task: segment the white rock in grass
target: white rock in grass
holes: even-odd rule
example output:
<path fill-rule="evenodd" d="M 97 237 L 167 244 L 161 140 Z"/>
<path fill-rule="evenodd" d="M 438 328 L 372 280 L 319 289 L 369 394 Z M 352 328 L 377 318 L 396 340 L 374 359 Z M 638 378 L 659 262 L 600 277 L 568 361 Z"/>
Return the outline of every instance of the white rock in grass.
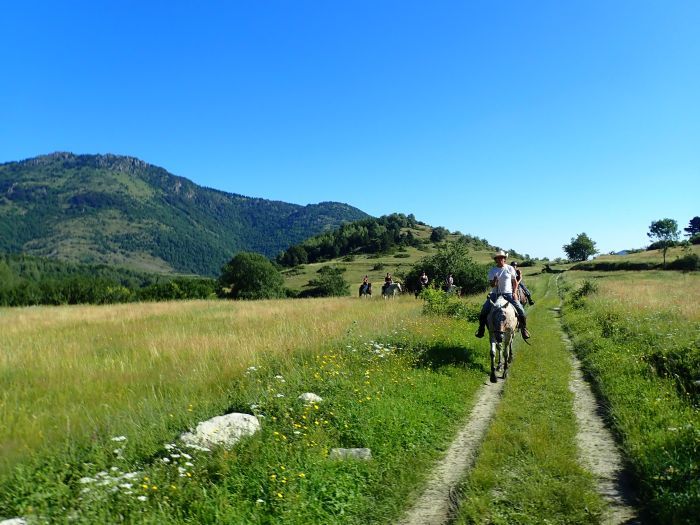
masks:
<path fill-rule="evenodd" d="M 332 459 L 345 460 L 349 459 L 364 460 L 372 460 L 371 450 L 368 448 L 335 448 L 331 449 L 329 457 Z"/>
<path fill-rule="evenodd" d="M 10 518 L 12 519 L 7 519 L 0 521 L 0 525 L 27 525 L 27 521 L 21 518 Z"/>
<path fill-rule="evenodd" d="M 319 396 L 313 393 L 308 392 L 302 394 L 297 398 L 305 403 L 319 403 L 323 401 L 323 399 Z"/>
<path fill-rule="evenodd" d="M 232 446 L 244 437 L 252 435 L 260 430 L 260 424 L 258 420 L 255 416 L 248 414 L 236 413 L 232 413 L 221 416 L 217 416 L 206 421 L 199 423 L 194 432 L 188 432 L 181 435 L 180 438 L 185 444 L 195 447 L 209 447 L 219 445 L 226 447 Z"/>

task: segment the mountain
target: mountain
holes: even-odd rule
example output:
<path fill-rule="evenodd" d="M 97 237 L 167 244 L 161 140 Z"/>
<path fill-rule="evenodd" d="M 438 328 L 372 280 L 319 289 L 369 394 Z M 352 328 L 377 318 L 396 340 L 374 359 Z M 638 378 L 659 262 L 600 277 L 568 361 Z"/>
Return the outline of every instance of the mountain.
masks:
<path fill-rule="evenodd" d="M 55 153 L 21 161 L 0 164 L 0 252 L 19 253 L 52 257 L 71 262 L 117 264 L 140 270 L 208 275 L 218 275 L 221 266 L 238 251 L 254 251 L 273 257 L 283 250 L 312 236 L 347 222 L 369 217 L 365 212 L 343 203 L 325 202 L 304 206 L 229 193 L 200 186 L 187 179 L 133 157 L 110 155 L 77 155 L 70 153 Z"/>

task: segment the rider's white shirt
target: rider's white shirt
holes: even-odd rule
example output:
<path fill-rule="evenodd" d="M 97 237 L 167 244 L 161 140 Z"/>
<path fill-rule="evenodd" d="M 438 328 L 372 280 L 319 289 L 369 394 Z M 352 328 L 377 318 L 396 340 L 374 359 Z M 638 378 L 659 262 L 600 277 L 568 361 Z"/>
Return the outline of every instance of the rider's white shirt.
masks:
<path fill-rule="evenodd" d="M 492 281 L 494 278 L 498 278 L 497 287 L 493 288 L 491 292 L 504 293 L 513 293 L 512 284 L 511 279 L 516 279 L 516 274 L 514 268 L 511 266 L 506 264 L 503 268 L 493 267 L 488 274 L 488 282 Z"/>

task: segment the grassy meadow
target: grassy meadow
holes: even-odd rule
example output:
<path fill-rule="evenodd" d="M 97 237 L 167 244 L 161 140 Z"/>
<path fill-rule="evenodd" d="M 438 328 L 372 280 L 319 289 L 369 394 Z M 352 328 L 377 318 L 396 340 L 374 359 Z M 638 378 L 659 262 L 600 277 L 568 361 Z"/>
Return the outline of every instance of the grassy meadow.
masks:
<path fill-rule="evenodd" d="M 0 517 L 26 516 L 53 523 L 189 523 L 349 523 L 388 522 L 396 519 L 470 409 L 486 369 L 487 357 L 471 335 L 475 327 L 451 318 L 422 318 L 421 302 L 409 297 L 392 302 L 337 299 L 243 302 L 190 302 L 94 307 L 25 308 L 1 311 L 2 391 L 2 476 L 0 480 Z M 176 436 L 199 421 L 230 411 L 254 413 L 261 418 L 262 431 L 230 451 L 195 452 L 180 445 Z M 332 447 L 370 447 L 374 458 L 371 462 L 337 462 L 327 458 Z M 323 403 L 305 406 L 295 398 L 307 390 L 323 396 Z"/>
<path fill-rule="evenodd" d="M 561 286 L 567 291 L 564 312 L 564 322 L 579 357 L 608 409 L 610 422 L 618 437 L 638 484 L 638 491 L 649 521 L 659 523 L 696 523 L 700 512 L 700 389 L 697 384 L 700 374 L 700 307 L 692 292 L 700 289 L 700 275 L 696 273 L 650 271 L 646 272 L 566 272 Z"/>
<path fill-rule="evenodd" d="M 435 304 L 410 297 L 390 301 L 349 298 L 259 301 L 194 301 L 116 305 L 0 309 L 0 445 L 0 519 L 22 516 L 49 523 L 147 523 L 356 524 L 397 522 L 474 405 L 476 392 L 488 377 L 488 342 L 473 337 L 481 297 L 449 298 L 441 305 L 437 291 Z M 459 523 L 599 523 L 605 511 L 591 475 L 578 464 L 575 440 L 576 422 L 568 386 L 570 363 L 552 310 L 564 298 L 563 321 L 584 366 L 609 411 L 609 419 L 637 481 L 640 496 L 649 522 L 693 523 L 700 500 L 700 417 L 698 413 L 700 366 L 700 310 L 690 291 L 699 289 L 698 274 L 667 271 L 539 273 L 539 268 L 522 268 L 537 304 L 528 311 L 532 347 L 519 342 L 503 397 L 472 472 L 463 480 Z M 197 451 L 183 447 L 177 436 L 198 422 L 228 412 L 255 413 L 263 430 L 229 450 Z M 369 447 L 374 458 L 367 462 L 330 460 L 329 452 L 334 447 Z M 359 256 L 347 263 L 346 281 L 357 272 L 357 284 L 372 263 L 394 259 Z M 322 403 L 305 405 L 296 399 L 304 391 L 321 395 Z M 376 283 L 390 270 L 381 268 Z M 409 253 L 416 260 L 427 253 Z"/>

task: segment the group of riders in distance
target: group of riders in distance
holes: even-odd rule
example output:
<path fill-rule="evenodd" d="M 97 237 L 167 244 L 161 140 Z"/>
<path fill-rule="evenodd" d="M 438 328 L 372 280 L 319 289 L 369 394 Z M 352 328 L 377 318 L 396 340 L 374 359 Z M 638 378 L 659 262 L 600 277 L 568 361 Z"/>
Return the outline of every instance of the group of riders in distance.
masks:
<path fill-rule="evenodd" d="M 507 254 L 502 249 L 493 255 L 497 266 L 490 269 L 487 278 L 492 289 L 480 312 L 479 327 L 475 335 L 478 339 L 484 337 L 488 314 L 494 302 L 501 296 L 515 308 L 519 326 L 523 339 L 528 339 L 530 335 L 527 329 L 526 315 L 522 303 L 535 305 L 530 292 L 523 282 L 522 271 L 518 268 L 518 264 L 515 260 L 510 264 L 506 264 Z M 382 289 L 383 297 L 391 296 L 402 291 L 399 283 L 393 281 L 391 274 L 387 272 Z M 366 274 L 359 290 L 360 296 L 371 295 L 371 284 Z M 445 290 L 449 293 L 459 292 L 454 283 L 453 275 L 449 274 L 445 281 Z M 418 293 L 429 286 L 429 278 L 424 270 L 419 277 L 418 288 Z"/>

